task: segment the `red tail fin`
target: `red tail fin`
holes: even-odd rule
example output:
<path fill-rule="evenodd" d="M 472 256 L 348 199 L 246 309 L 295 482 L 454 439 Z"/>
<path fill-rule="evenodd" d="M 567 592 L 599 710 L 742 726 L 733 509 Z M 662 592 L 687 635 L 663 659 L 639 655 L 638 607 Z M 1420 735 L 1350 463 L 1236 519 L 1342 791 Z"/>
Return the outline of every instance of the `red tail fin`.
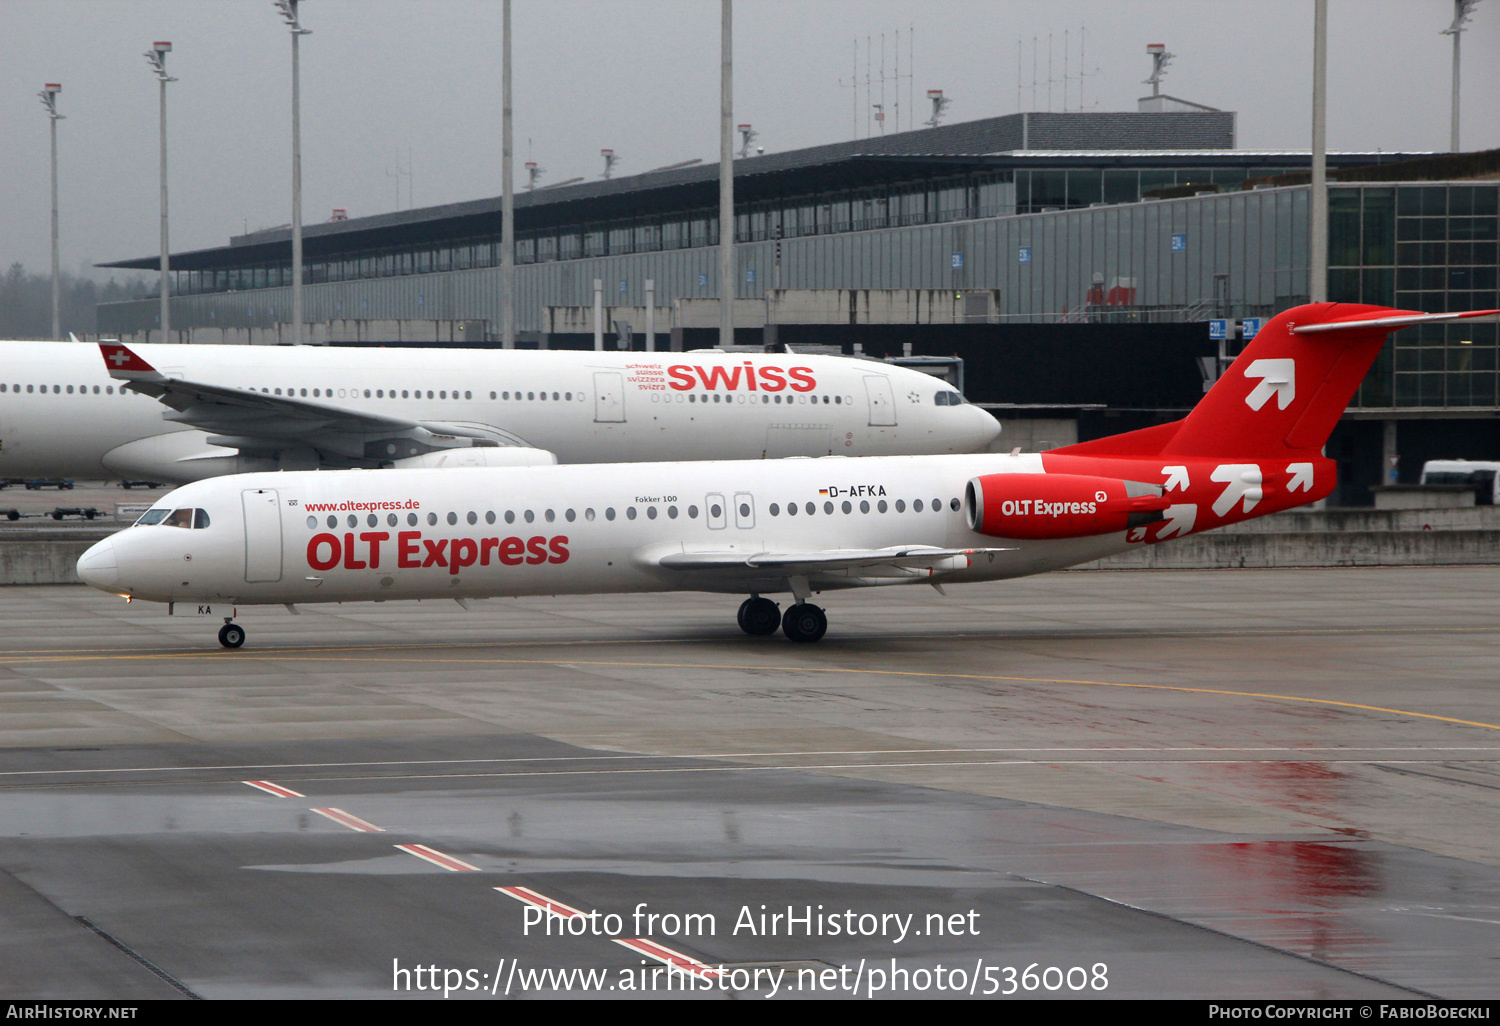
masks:
<path fill-rule="evenodd" d="M 1079 456 L 1235 457 L 1241 459 L 1271 459 L 1318 454 L 1381 349 L 1389 332 L 1410 324 L 1488 315 L 1498 311 L 1445 314 L 1425 314 L 1369 305 L 1329 303 L 1306 305 L 1285 311 L 1269 321 L 1188 416 L 1180 422 L 1054 451 Z"/>

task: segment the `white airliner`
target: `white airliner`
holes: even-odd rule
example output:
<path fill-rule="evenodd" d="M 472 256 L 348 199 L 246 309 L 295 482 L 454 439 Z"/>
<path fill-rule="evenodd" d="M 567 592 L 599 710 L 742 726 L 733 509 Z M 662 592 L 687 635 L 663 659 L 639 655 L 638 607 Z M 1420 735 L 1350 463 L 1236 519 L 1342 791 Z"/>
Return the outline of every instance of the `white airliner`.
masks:
<path fill-rule="evenodd" d="M 556 462 L 581 463 L 983 451 L 999 436 L 999 423 L 942 381 L 918 371 L 869 360 L 822 356 L 701 351 L 651 354 L 550 351 L 156 345 L 0 342 L 0 477 L 123 477 L 179 483 L 236 472 L 366 467 L 509 466 Z"/>
<path fill-rule="evenodd" d="M 1047 571 L 1294 507 L 1329 495 L 1337 469 L 1321 448 L 1390 332 L 1403 325 L 1500 312 L 1428 315 L 1355 304 L 1319 304 L 1291 309 L 1270 321 L 1184 420 L 1038 454 L 874 457 L 530 467 L 251 474 L 193 482 L 163 497 L 137 524 L 95 545 L 77 563 L 84 582 L 124 597 L 183 604 L 225 619 L 219 641 L 232 649 L 244 642 L 237 605 L 419 599 L 690 590 L 751 595 L 740 607 L 739 625 L 751 635 L 783 630 L 791 640 L 816 641 L 827 628 L 826 615 L 808 600 L 816 592 L 861 586 L 996 580 Z M 794 598 L 784 614 L 765 594 L 786 592 Z"/>

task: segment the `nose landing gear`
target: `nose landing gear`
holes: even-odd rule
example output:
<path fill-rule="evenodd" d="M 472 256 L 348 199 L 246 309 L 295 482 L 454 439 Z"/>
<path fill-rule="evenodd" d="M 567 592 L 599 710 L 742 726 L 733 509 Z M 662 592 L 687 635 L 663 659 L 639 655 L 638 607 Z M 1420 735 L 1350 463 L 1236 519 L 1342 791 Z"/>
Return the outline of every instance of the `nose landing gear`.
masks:
<path fill-rule="evenodd" d="M 218 639 L 223 647 L 231 649 L 238 649 L 244 644 L 246 633 L 242 627 L 232 622 L 231 618 L 225 618 L 225 623 L 219 630 Z"/>

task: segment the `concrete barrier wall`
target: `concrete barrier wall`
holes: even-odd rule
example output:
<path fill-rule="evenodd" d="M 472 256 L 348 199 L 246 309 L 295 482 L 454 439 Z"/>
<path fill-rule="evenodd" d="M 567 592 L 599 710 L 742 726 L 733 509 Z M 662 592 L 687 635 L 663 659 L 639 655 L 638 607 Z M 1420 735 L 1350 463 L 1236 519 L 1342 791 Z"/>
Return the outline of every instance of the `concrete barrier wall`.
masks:
<path fill-rule="evenodd" d="M 81 528 L 11 527 L 0 528 L 0 585 L 61 584 L 81 583 L 76 573 L 76 560 L 95 542 L 115 532 L 121 525 L 109 527 Z"/>

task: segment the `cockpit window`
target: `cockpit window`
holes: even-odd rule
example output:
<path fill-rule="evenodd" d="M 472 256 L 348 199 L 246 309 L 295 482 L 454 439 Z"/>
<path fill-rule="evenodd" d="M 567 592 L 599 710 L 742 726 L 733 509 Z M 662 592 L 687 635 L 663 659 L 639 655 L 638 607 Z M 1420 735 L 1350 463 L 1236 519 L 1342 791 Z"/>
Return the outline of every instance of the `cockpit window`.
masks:
<path fill-rule="evenodd" d="M 152 510 L 137 523 L 144 524 L 153 524 L 158 523 L 164 526 L 192 529 L 203 529 L 209 527 L 210 519 L 206 511 L 202 509 L 183 508 L 168 512 L 164 510 Z"/>
<path fill-rule="evenodd" d="M 964 404 L 964 400 L 960 394 L 954 391 L 944 390 L 936 393 L 934 400 L 934 404 L 938 406 L 959 406 Z"/>
<path fill-rule="evenodd" d="M 158 524 L 167 517 L 170 511 L 166 509 L 150 509 L 144 513 L 136 523 L 137 526 L 146 526 Z"/>

